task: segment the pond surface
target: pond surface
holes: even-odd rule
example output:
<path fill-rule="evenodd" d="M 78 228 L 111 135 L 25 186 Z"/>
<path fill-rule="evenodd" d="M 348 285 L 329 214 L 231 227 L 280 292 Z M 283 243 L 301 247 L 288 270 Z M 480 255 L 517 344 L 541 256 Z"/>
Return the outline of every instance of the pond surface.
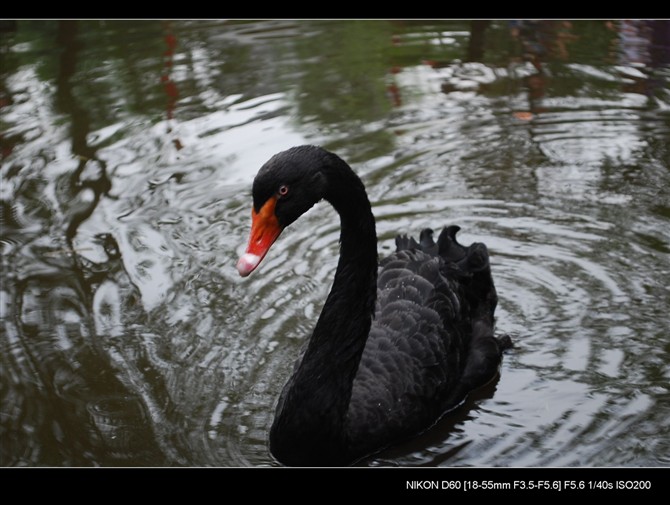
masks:
<path fill-rule="evenodd" d="M 283 234 L 255 275 L 242 280 L 234 267 L 249 234 L 252 178 L 272 154 L 303 143 L 321 144 L 347 160 L 367 185 L 377 222 L 381 254 L 392 250 L 394 234 L 458 223 L 463 243 L 482 241 L 489 245 L 498 293 L 497 332 L 511 335 L 516 346 L 505 354 L 499 381 L 481 390 L 424 435 L 361 461 L 360 466 L 668 466 L 670 462 L 670 33 L 668 22 L 273 21 L 3 21 L 0 25 L 1 230 L 2 266 L 0 297 L 0 463 L 4 466 L 275 466 L 266 443 L 277 397 L 328 293 L 338 256 L 339 221 L 329 205 L 320 204 Z"/>

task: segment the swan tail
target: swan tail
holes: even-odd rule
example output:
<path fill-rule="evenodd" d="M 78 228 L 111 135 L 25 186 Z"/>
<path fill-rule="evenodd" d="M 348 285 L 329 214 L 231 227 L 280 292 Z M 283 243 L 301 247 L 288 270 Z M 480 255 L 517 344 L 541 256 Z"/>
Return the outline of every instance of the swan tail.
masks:
<path fill-rule="evenodd" d="M 438 253 L 447 263 L 455 263 L 460 261 L 467 256 L 467 248 L 460 244 L 457 240 L 456 235 L 460 229 L 460 227 L 455 225 L 444 227 L 438 238 Z"/>
<path fill-rule="evenodd" d="M 409 237 L 405 235 L 396 236 L 396 251 L 411 250 L 419 250 L 432 256 L 437 256 L 439 253 L 439 249 L 438 244 L 436 244 L 433 238 L 434 232 L 431 228 L 426 228 L 421 231 L 419 241 L 418 243 L 413 237 Z"/>
<path fill-rule="evenodd" d="M 406 235 L 398 235 L 395 240 L 396 246 L 396 251 L 411 250 L 419 249 L 420 246 L 413 237 L 409 237 Z"/>
<path fill-rule="evenodd" d="M 436 243 L 433 237 L 435 232 L 429 228 L 422 229 L 418 243 L 413 237 L 405 235 L 396 236 L 396 251 L 421 251 L 433 257 L 440 256 L 448 264 L 452 264 L 458 271 L 472 273 L 487 269 L 489 264 L 487 247 L 481 243 L 474 243 L 467 247 L 459 243 L 456 236 L 461 227 L 455 225 L 443 227 Z"/>

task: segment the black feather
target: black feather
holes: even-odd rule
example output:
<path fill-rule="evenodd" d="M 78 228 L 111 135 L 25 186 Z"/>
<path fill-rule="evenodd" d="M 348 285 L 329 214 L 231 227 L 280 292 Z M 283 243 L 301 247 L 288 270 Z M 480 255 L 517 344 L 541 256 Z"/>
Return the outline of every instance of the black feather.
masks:
<path fill-rule="evenodd" d="M 435 243 L 432 229 L 421 230 L 418 243 L 413 237 L 397 236 L 396 251 L 378 264 L 374 218 L 362 183 L 347 164 L 334 154 L 313 146 L 304 146 L 276 155 L 259 173 L 254 183 L 254 205 L 259 209 L 273 189 L 289 180 L 294 199 L 284 210 L 278 201 L 275 213 L 279 222 L 293 222 L 295 209 L 307 209 L 322 198 L 328 200 L 341 216 L 341 256 L 330 293 L 304 353 L 282 393 L 270 435 L 271 452 L 282 462 L 291 465 L 344 465 L 422 431 L 434 424 L 443 414 L 461 403 L 469 392 L 491 380 L 497 374 L 504 348 L 511 344 L 509 339 L 498 341 L 493 334 L 497 295 L 492 279 L 486 245 L 477 242 L 465 248 L 456 240 L 457 226 L 444 227 Z M 315 178 L 320 181 L 318 191 L 312 190 Z"/>

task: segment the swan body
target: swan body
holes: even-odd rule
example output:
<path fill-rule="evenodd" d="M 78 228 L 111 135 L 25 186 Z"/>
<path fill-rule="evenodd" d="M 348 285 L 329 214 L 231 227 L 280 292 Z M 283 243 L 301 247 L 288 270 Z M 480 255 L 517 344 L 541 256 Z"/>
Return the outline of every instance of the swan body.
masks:
<path fill-rule="evenodd" d="M 457 226 L 445 227 L 435 243 L 432 229 L 422 230 L 419 241 L 400 235 L 396 240 L 396 252 L 378 262 L 375 222 L 363 183 L 341 158 L 317 146 L 298 146 L 273 156 L 260 170 L 253 183 L 252 227 L 246 252 L 238 259 L 238 272 L 245 277 L 256 268 L 282 231 L 321 199 L 329 201 L 341 217 L 340 256 L 333 285 L 304 352 L 280 396 L 270 434 L 270 450 L 282 464 L 297 466 L 344 466 L 427 429 L 445 413 L 459 405 L 471 391 L 492 380 L 498 372 L 503 350 L 511 344 L 508 338 L 496 339 L 493 333 L 497 296 L 491 275 L 487 250 L 484 244 L 460 245 L 456 238 Z"/>

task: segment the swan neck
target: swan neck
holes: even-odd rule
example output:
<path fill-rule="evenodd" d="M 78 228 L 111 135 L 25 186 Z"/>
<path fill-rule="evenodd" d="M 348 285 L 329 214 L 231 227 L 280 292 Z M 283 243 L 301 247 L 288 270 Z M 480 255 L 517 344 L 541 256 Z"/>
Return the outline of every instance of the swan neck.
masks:
<path fill-rule="evenodd" d="M 374 219 L 369 201 L 361 180 L 349 169 L 331 185 L 329 194 L 325 196 L 341 217 L 340 256 L 332 287 L 301 361 L 282 394 L 271 434 L 272 451 L 277 455 L 303 462 L 311 460 L 314 465 L 321 461 L 337 461 L 339 456 L 345 460 L 348 441 L 345 425 L 354 380 L 370 329 L 376 298 L 377 260 L 377 244 Z"/>

